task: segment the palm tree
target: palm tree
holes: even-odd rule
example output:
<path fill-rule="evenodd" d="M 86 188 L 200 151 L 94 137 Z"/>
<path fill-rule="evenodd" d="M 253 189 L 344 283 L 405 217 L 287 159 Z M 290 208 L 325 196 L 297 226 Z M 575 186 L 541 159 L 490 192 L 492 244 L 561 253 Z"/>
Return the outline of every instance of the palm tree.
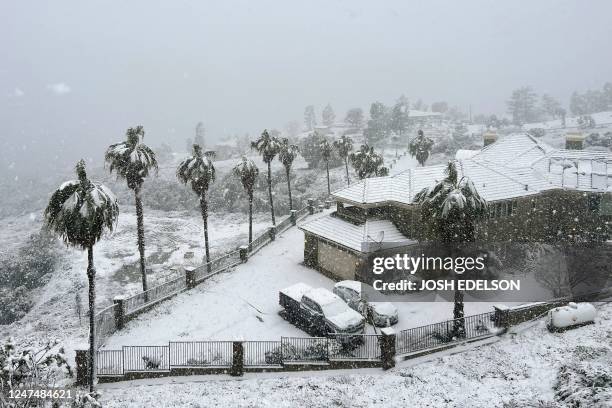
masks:
<path fill-rule="evenodd" d="M 280 148 L 280 143 L 276 137 L 270 136 L 267 130 L 264 130 L 259 139 L 251 143 L 251 147 L 255 149 L 262 157 L 263 161 L 267 164 L 267 175 L 268 189 L 272 220 L 272 224 L 275 225 L 274 207 L 273 203 L 271 173 L 271 162 L 278 153 Z"/>
<path fill-rule="evenodd" d="M 142 126 L 138 126 L 134 128 L 128 128 L 126 134 L 127 140 L 123 142 L 110 145 L 105 154 L 105 160 L 109 165 L 109 169 L 110 173 L 116 171 L 118 177 L 126 180 L 129 189 L 134 190 L 137 220 L 137 241 L 140 258 L 140 266 L 142 281 L 142 287 L 145 294 L 145 301 L 148 301 L 146 268 L 145 265 L 145 247 L 143 213 L 143 207 L 141 197 L 141 189 L 145 179 L 151 170 L 159 171 L 155 153 L 148 146 L 141 142 L 144 137 L 145 132 Z"/>
<path fill-rule="evenodd" d="M 345 135 L 343 135 L 340 139 L 333 142 L 334 147 L 338 152 L 339 156 L 344 160 L 345 164 L 347 183 L 347 185 L 350 185 L 350 182 L 348 166 L 348 160 L 349 154 L 353 148 L 353 142 L 351 138 Z"/>
<path fill-rule="evenodd" d="M 203 154 L 202 149 L 198 144 L 193 144 L 193 155 L 182 161 L 178 166 L 176 174 L 179 181 L 186 185 L 190 183 L 192 190 L 198 195 L 200 203 L 201 215 L 203 219 L 204 229 L 205 253 L 207 268 L 210 272 L 210 258 L 208 234 L 208 204 L 206 194 L 210 185 L 215 179 L 215 169 L 211 160 Z"/>
<path fill-rule="evenodd" d="M 328 195 L 331 195 L 330 186 L 329 165 L 329 161 L 332 155 L 332 145 L 330 145 L 327 139 L 323 138 L 319 144 L 319 147 L 321 154 L 322 159 L 325 161 L 326 167 L 327 181 Z"/>
<path fill-rule="evenodd" d="M 450 248 L 452 243 L 463 242 L 473 242 L 475 238 L 475 228 L 477 221 L 485 217 L 487 213 L 487 203 L 480 195 L 472 181 L 467 177 L 458 178 L 458 174 L 455 162 L 450 161 L 445 171 L 446 177 L 433 186 L 422 190 L 415 197 L 414 202 L 421 205 L 421 219 L 429 228 L 433 237 Z M 455 290 L 453 335 L 457 337 L 465 337 L 463 294 L 460 290 Z"/>
<path fill-rule="evenodd" d="M 428 158 L 432 147 L 434 143 L 433 140 L 425 136 L 422 130 L 419 130 L 417 137 L 412 140 L 409 145 L 409 150 L 411 155 L 416 158 L 419 163 L 423 166 Z"/>
<path fill-rule="evenodd" d="M 86 250 L 88 255 L 87 273 L 89 286 L 89 354 L 88 358 L 89 370 L 88 374 L 90 389 L 93 393 L 95 376 L 94 365 L 95 341 L 95 271 L 93 255 L 93 246 L 100 238 L 105 229 L 112 232 L 119 214 L 119 210 L 116 198 L 110 190 L 103 185 L 94 183 L 87 178 L 84 161 L 80 160 L 75 167 L 78 179 L 63 183 L 52 195 L 44 214 L 46 227 L 60 237 L 67 244 Z"/>
<path fill-rule="evenodd" d="M 239 163 L 237 163 L 233 170 L 234 174 L 239 177 L 243 186 L 247 193 L 249 202 L 249 237 L 248 235 L 249 250 L 251 249 L 252 235 L 252 210 L 254 186 L 259 174 L 259 170 L 253 161 L 248 159 L 244 155 Z"/>
<path fill-rule="evenodd" d="M 350 154 L 350 160 L 360 179 L 368 178 L 374 176 L 383 176 L 388 174 L 388 169 L 383 166 L 384 162 L 383 157 L 374 151 L 373 147 L 366 145 L 362 145 L 358 151 Z"/>
<path fill-rule="evenodd" d="M 289 143 L 288 138 L 282 138 L 279 149 L 278 157 L 285 169 L 286 173 L 288 187 L 289 203 L 290 210 L 294 209 L 293 208 L 292 203 L 292 199 L 290 177 L 290 172 L 292 164 L 299 152 L 298 146 Z"/>

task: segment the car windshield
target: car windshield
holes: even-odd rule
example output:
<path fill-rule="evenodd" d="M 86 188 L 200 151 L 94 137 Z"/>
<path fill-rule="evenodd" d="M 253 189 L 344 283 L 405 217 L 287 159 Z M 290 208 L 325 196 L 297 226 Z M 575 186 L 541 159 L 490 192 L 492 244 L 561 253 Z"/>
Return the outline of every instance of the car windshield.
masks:
<path fill-rule="evenodd" d="M 348 307 L 342 300 L 338 299 L 335 300 L 322 306 L 323 311 L 325 315 L 329 317 L 337 315 L 346 311 Z"/>

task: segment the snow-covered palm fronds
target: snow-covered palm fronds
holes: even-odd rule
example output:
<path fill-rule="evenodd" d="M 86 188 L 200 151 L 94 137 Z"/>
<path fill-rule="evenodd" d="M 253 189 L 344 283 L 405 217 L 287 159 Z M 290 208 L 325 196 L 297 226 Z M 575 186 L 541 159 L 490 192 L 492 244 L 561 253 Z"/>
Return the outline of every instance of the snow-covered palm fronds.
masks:
<path fill-rule="evenodd" d="M 267 130 L 264 130 L 261 135 L 259 139 L 251 143 L 251 147 L 257 151 L 261 155 L 264 162 L 269 164 L 279 152 L 281 147 L 281 143 L 276 137 L 270 136 Z"/>
<path fill-rule="evenodd" d="M 142 125 L 137 127 L 128 129 L 126 133 L 127 140 L 123 142 L 111 145 L 107 150 L 105 156 L 105 160 L 109 165 L 110 172 L 116 171 L 118 176 L 126 179 L 130 189 L 134 189 L 141 186 L 151 170 L 158 171 L 158 165 L 154 151 L 140 141 L 145 133 Z"/>
<path fill-rule="evenodd" d="M 211 160 L 203 154 L 202 149 L 199 145 L 193 145 L 193 156 L 190 157 L 182 161 L 177 168 L 177 178 L 184 184 L 190 184 L 194 192 L 200 196 L 202 196 L 208 189 L 210 185 L 215 179 L 215 168 Z"/>
<path fill-rule="evenodd" d="M 322 159 L 327 162 L 331 159 L 333 150 L 332 151 L 332 146 L 326 138 L 323 138 L 319 143 L 319 147 L 321 154 Z"/>
<path fill-rule="evenodd" d="M 237 163 L 233 169 L 234 174 L 239 177 L 243 186 L 251 195 L 257 179 L 259 172 L 259 170 L 254 162 L 246 157 L 247 156 L 242 156 L 241 160 Z"/>
<path fill-rule="evenodd" d="M 343 158 L 347 158 L 349 154 L 353 149 L 353 142 L 351 138 L 345 135 L 344 134 L 341 138 L 333 142 L 333 147 L 337 150 L 340 157 Z"/>
<path fill-rule="evenodd" d="M 360 179 L 362 179 L 374 176 L 383 176 L 388 174 L 388 169 L 384 167 L 384 161 L 382 156 L 374 151 L 374 148 L 367 145 L 362 145 L 358 151 L 351 153 L 350 157 L 351 163 L 355 169 Z"/>
<path fill-rule="evenodd" d="M 56 233 L 68 244 L 86 249 L 94 245 L 100 238 L 105 229 L 112 231 L 116 223 L 119 212 L 117 201 L 114 195 L 106 186 L 92 182 L 86 177 L 85 162 L 82 160 L 77 163 L 76 169 L 78 180 L 69 181 L 64 183 L 54 192 L 44 213 L 47 227 Z"/>
<path fill-rule="evenodd" d="M 409 151 L 411 155 L 416 158 L 423 167 L 429 156 L 432 147 L 434 143 L 433 140 L 425 136 L 422 130 L 419 130 L 417 137 L 410 142 L 409 147 Z"/>
<path fill-rule="evenodd" d="M 293 162 L 297 156 L 299 152 L 299 147 L 293 144 L 290 144 L 287 138 L 283 138 L 279 144 L 278 155 L 279 160 L 285 168 L 290 168 Z"/>

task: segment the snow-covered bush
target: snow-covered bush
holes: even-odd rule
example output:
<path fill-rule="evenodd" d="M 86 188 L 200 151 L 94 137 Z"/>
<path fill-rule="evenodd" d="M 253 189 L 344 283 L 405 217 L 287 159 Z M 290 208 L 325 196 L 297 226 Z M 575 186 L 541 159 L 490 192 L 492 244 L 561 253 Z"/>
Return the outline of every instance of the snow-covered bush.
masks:
<path fill-rule="evenodd" d="M 8 324 L 23 317 L 31 307 L 31 291 L 45 284 L 59 261 L 59 246 L 56 240 L 43 230 L 30 236 L 28 240 L 14 255 L 0 261 L 0 324 Z"/>
<path fill-rule="evenodd" d="M 67 376 L 72 377 L 73 372 L 65 357 L 63 348 L 59 348 L 57 352 L 52 352 L 59 344 L 55 341 L 48 342 L 41 347 L 19 347 L 10 338 L 0 346 L 0 395 L 5 395 L 11 390 L 19 388 L 32 389 L 37 387 L 46 388 L 56 386 L 58 382 Z"/>

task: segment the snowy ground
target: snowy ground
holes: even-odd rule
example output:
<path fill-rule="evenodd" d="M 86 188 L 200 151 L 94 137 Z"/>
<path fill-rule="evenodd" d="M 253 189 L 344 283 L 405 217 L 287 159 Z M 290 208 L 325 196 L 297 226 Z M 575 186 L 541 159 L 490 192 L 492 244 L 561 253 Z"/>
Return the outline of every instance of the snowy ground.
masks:
<path fill-rule="evenodd" d="M 277 340 L 282 336 L 308 336 L 279 316 L 278 290 L 298 282 L 303 282 L 311 286 L 332 289 L 335 282 L 316 271 L 303 265 L 303 232 L 294 227 L 281 234 L 274 243 L 265 247 L 246 263 L 238 266 L 232 271 L 218 275 L 188 292 L 183 293 L 128 323 L 125 329 L 112 335 L 107 342 L 106 349 L 119 348 L 124 345 L 162 345 L 172 340 L 231 340 L 235 339 L 254 340 Z M 398 330 L 443 321 L 452 317 L 453 302 L 396 302 L 399 312 L 399 323 L 394 327 Z M 465 314 L 475 314 L 492 310 L 492 304 L 484 302 L 466 302 Z"/>
<path fill-rule="evenodd" d="M 600 307 L 596 324 L 561 333 L 550 334 L 545 328 L 542 320 L 518 326 L 491 344 L 473 345 L 398 363 L 397 367 L 386 372 L 376 369 L 271 374 L 251 373 L 239 378 L 216 376 L 179 377 L 99 385 L 105 407 L 229 407 L 513 407 L 612 407 L 612 304 L 605 304 Z M 559 380 L 560 370 L 575 374 L 573 378 Z M 555 387 L 570 394 L 563 402 Z M 581 376 L 582 369 L 590 374 Z M 574 398 L 574 404 L 569 404 L 569 398 Z M 594 378 L 596 387 L 590 383 Z"/>

